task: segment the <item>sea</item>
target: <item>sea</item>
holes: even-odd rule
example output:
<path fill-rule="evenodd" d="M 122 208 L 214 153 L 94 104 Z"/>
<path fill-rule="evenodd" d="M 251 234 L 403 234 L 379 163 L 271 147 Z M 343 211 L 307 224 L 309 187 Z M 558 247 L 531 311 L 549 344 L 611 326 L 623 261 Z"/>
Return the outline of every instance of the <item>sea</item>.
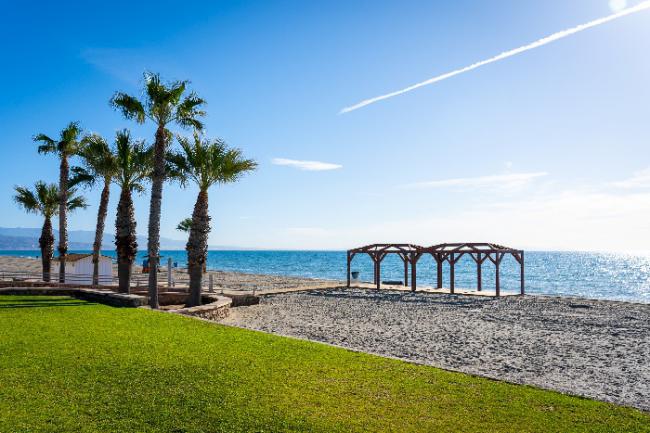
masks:
<path fill-rule="evenodd" d="M 650 303 L 650 255 L 640 255 L 609 253 L 578 252 L 526 251 L 525 260 L 525 285 L 527 293 L 555 296 L 568 296 Z M 213 270 L 234 271 L 248 273 L 281 275 L 336 280 L 344 280 L 346 276 L 346 251 L 274 251 L 262 250 L 246 251 L 238 250 L 234 251 L 214 250 L 208 253 L 208 268 Z M 511 257 L 506 256 L 502 262 L 500 275 L 502 292 L 518 291 L 520 274 L 518 263 Z M 476 288 L 476 266 L 470 257 L 463 257 L 455 269 L 456 288 Z M 382 281 L 391 280 L 401 281 L 404 277 L 403 262 L 396 255 L 388 255 L 381 264 Z M 436 264 L 430 256 L 423 256 L 418 263 L 418 286 L 434 286 L 436 282 Z M 351 270 L 359 272 L 360 281 L 371 281 L 373 277 L 373 267 L 370 258 L 364 255 L 357 255 L 353 260 Z M 170 258 L 175 266 L 186 266 L 186 251 L 161 251 L 163 264 Z M 483 286 L 486 290 L 494 287 L 494 266 L 487 260 L 483 266 Z M 39 257 L 40 251 L 0 251 L 0 255 Z M 449 283 L 449 267 L 444 265 L 443 282 L 446 288 Z M 142 263 L 147 252 L 141 251 L 138 255 L 138 263 Z M 107 251 L 102 253 L 115 258 L 115 251 Z"/>

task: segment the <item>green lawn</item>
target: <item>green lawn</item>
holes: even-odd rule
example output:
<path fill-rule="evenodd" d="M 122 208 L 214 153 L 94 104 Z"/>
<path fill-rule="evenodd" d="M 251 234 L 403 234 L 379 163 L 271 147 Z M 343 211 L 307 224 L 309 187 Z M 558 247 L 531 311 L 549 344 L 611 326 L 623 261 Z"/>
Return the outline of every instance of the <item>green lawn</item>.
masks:
<path fill-rule="evenodd" d="M 248 431 L 387 431 L 554 432 L 587 431 L 614 432 L 650 431 L 650 415 L 640 411 L 522 386 L 517 386 L 311 343 L 213 324 L 179 316 L 139 309 L 119 309 L 62 297 L 0 296 L 0 432 L 62 431 L 159 431 L 163 432 Z"/>

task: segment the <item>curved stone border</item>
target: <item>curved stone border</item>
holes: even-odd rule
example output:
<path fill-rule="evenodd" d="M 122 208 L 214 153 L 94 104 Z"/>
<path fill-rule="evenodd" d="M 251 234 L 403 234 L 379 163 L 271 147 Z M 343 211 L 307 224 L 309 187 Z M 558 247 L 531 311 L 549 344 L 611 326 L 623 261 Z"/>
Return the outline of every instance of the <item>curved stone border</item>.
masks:
<path fill-rule="evenodd" d="M 168 310 L 169 312 L 202 318 L 204 319 L 217 321 L 225 318 L 229 315 L 229 311 L 233 301 L 232 299 L 224 296 L 210 295 L 203 295 L 203 300 L 211 303 L 194 307 L 183 308 L 175 310 Z"/>

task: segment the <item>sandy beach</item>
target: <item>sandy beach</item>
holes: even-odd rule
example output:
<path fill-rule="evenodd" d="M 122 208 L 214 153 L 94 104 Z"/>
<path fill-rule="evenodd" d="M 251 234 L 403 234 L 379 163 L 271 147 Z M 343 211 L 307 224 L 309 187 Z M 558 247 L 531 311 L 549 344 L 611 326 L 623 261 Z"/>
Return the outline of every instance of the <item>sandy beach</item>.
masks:
<path fill-rule="evenodd" d="M 224 324 L 334 344 L 348 348 L 517 383 L 526 384 L 639 408 L 650 411 L 650 305 L 616 302 L 534 296 L 499 298 L 383 292 L 351 289 L 264 296 L 259 305 L 232 309 Z"/>

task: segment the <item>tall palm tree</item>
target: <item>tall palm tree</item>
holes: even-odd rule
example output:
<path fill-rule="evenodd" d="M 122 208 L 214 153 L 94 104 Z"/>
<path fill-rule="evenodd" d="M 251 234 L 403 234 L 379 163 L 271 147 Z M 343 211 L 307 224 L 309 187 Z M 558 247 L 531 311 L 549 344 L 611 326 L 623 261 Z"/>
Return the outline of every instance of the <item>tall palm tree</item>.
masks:
<path fill-rule="evenodd" d="M 144 141 L 133 141 L 128 130 L 124 129 L 116 134 L 115 147 L 115 155 L 117 170 L 113 180 L 120 188 L 120 198 L 117 206 L 115 243 L 117 252 L 118 266 L 119 292 L 130 293 L 131 271 L 137 252 L 136 223 L 134 213 L 134 207 L 132 197 L 133 192 L 141 193 L 145 191 L 144 184 L 151 176 L 153 165 L 153 149 L 145 147 Z"/>
<path fill-rule="evenodd" d="M 39 242 L 41 253 L 43 281 L 50 282 L 51 263 L 54 247 L 54 239 L 51 218 L 60 212 L 58 209 L 60 196 L 58 187 L 54 184 L 47 184 L 41 181 L 35 183 L 34 190 L 25 187 L 17 186 L 14 187 L 16 193 L 13 198 L 16 203 L 27 212 L 39 214 L 44 217 L 44 221 Z M 66 203 L 66 210 L 70 211 L 87 207 L 84 197 L 76 196 L 74 189 L 68 190 L 68 199 Z"/>
<path fill-rule="evenodd" d="M 42 154 L 46 154 L 55 153 L 60 159 L 59 184 L 58 190 L 60 191 L 59 206 L 59 241 L 58 248 L 60 264 L 59 275 L 60 282 L 64 282 L 68 244 L 67 229 L 67 211 L 69 172 L 69 158 L 73 156 L 77 153 L 79 146 L 78 140 L 81 130 L 77 122 L 71 122 L 67 127 L 60 132 L 59 140 L 57 141 L 44 134 L 38 134 L 33 138 L 35 142 L 39 143 L 38 152 Z"/>
<path fill-rule="evenodd" d="M 117 174 L 117 160 L 116 156 L 106 141 L 99 134 L 92 134 L 83 138 L 79 152 L 81 158 L 83 163 L 83 167 L 73 167 L 72 171 L 78 181 L 92 187 L 97 183 L 101 181 L 103 185 L 98 210 L 95 235 L 93 246 L 93 273 L 92 282 L 93 286 L 99 285 L 99 259 L 107 214 L 110 194 L 110 186 L 114 176 Z"/>
<path fill-rule="evenodd" d="M 167 126 L 172 124 L 201 130 L 204 124 L 198 119 L 206 114 L 201 107 L 205 104 L 204 100 L 192 92 L 183 97 L 189 81 L 177 81 L 169 83 L 162 83 L 159 74 L 145 73 L 144 78 L 145 84 L 143 101 L 122 92 L 115 93 L 110 102 L 113 107 L 121 111 L 125 118 L 134 120 L 141 124 L 148 120 L 154 123 L 156 127 L 154 147 L 154 164 L 148 228 L 148 254 L 150 270 L 149 275 L 149 303 L 152 308 L 158 308 L 157 268 L 159 264 L 161 208 L 163 183 L 166 177 L 165 155 L 173 137 Z"/>
<path fill-rule="evenodd" d="M 194 183 L 200 188 L 193 212 L 189 238 L 186 247 L 188 258 L 188 271 L 190 278 L 190 296 L 188 306 L 200 305 L 203 269 L 207 258 L 207 245 L 210 228 L 210 217 L 208 211 L 208 190 L 212 185 L 236 182 L 244 174 L 253 170 L 257 167 L 257 163 L 250 159 L 245 159 L 239 149 L 229 147 L 221 139 L 203 140 L 196 131 L 191 139 L 177 137 L 182 150 L 178 153 L 173 153 L 168 156 L 170 167 L 184 187 L 190 182 Z"/>
<path fill-rule="evenodd" d="M 191 231 L 192 222 L 192 218 L 188 217 L 179 222 L 178 226 L 177 224 L 176 230 L 181 231 L 188 234 L 189 235 Z M 208 263 L 204 262 L 203 267 L 203 273 L 207 272 L 207 264 Z"/>

